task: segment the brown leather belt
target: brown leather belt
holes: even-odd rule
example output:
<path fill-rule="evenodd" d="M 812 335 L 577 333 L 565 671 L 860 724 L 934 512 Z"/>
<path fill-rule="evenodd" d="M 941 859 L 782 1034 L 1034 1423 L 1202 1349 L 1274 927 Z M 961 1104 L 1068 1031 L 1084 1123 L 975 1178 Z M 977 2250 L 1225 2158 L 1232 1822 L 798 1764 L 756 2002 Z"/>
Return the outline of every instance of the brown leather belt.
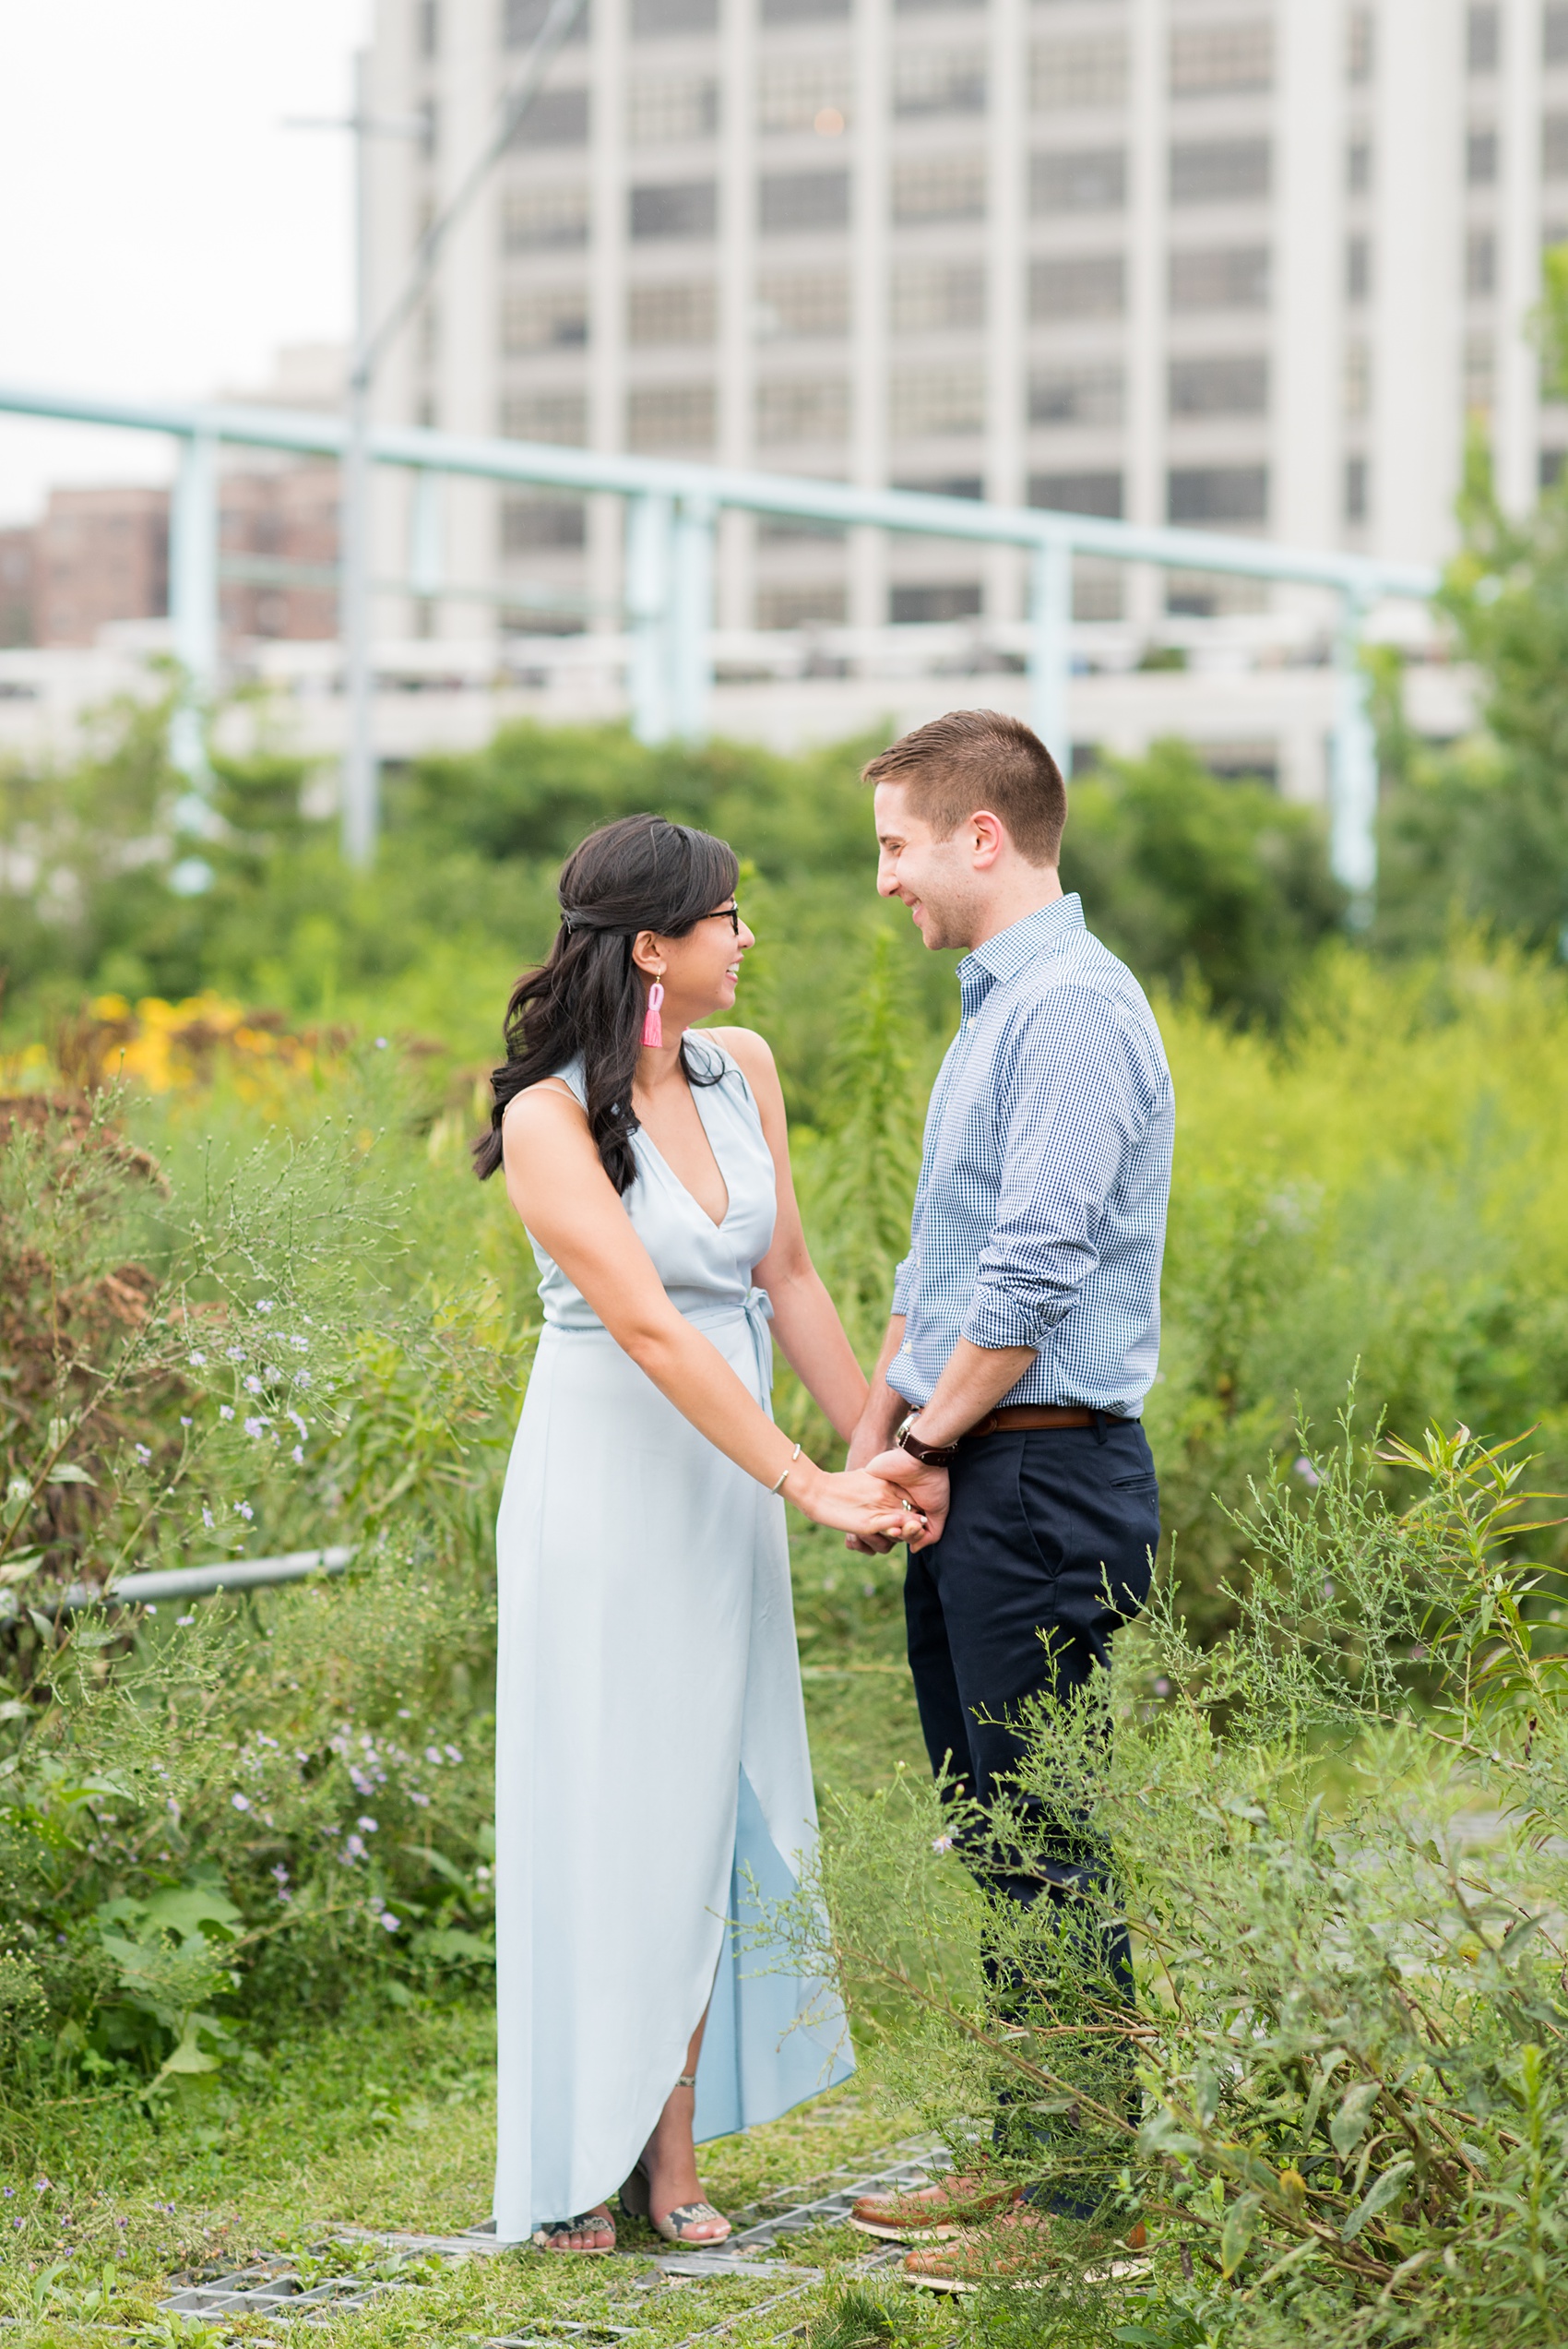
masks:
<path fill-rule="evenodd" d="M 964 1433 L 958 1441 L 967 1441 L 999 1432 L 1092 1427 L 1098 1417 L 1108 1416 L 1081 1406 L 1014 1406 L 995 1409 Z"/>

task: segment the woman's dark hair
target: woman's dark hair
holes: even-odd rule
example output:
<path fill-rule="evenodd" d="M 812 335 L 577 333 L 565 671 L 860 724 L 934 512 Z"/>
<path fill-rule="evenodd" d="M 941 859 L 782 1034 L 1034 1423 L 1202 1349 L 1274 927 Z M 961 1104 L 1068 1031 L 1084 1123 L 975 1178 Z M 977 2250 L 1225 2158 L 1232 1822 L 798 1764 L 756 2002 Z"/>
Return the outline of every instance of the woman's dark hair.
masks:
<path fill-rule="evenodd" d="M 476 1174 L 485 1180 L 503 1163 L 502 1124 L 506 1106 L 517 1093 L 582 1055 L 588 1124 L 602 1163 L 618 1194 L 624 1194 L 636 1177 L 632 1088 L 646 1008 L 646 989 L 632 960 L 632 940 L 643 929 L 668 936 L 684 936 L 735 890 L 740 863 L 728 844 L 703 831 L 644 813 L 623 818 L 590 834 L 567 859 L 558 883 L 563 924 L 544 966 L 524 973 L 513 990 L 505 1023 L 507 1060 L 493 1073 L 492 1128 L 472 1146 Z M 683 1040 L 683 1065 L 689 1082 L 712 1083 L 721 1072 L 695 1063 Z"/>

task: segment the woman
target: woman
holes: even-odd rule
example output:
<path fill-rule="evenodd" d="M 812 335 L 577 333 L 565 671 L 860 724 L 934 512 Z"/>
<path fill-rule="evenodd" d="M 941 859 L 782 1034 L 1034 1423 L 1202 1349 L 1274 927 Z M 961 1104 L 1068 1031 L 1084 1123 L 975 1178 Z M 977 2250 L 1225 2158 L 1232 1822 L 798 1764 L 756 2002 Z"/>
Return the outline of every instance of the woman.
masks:
<path fill-rule="evenodd" d="M 786 1357 L 846 1440 L 861 1410 L 866 1383 L 806 1248 L 791 1185 L 783 1100 L 768 1046 L 744 1029 L 688 1030 L 733 1005 L 742 958 L 754 941 L 732 896 L 739 866 L 730 847 L 702 832 L 644 815 L 609 825 L 582 843 L 561 874 L 562 926 L 548 960 L 513 991 L 490 1133 L 475 1148 L 481 1179 L 501 1167 L 539 1261 L 544 1325 L 500 1508 L 496 1834 L 499 2044 L 497 2235 L 566 2252 L 612 2250 L 611 2188 L 672 2242 L 714 2244 L 731 2230 L 701 2195 L 694 2142 L 771 2118 L 850 2071 L 843 2018 L 823 1988 L 731 1948 L 727 1928 L 754 1884 L 767 1899 L 790 1892 L 814 1842 L 815 1820 L 790 1604 L 782 1494 L 815 1521 L 861 1536 L 906 1537 L 921 1529 L 903 1495 L 867 1473 L 826 1474 L 772 1423 L 770 1317 Z"/>

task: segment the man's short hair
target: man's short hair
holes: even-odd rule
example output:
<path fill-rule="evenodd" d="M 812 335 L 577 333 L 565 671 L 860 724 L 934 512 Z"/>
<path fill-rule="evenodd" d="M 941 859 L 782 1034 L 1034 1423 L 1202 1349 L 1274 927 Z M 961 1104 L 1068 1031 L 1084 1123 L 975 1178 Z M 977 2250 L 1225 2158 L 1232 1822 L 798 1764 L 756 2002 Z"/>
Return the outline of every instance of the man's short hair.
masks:
<path fill-rule="evenodd" d="M 863 781 L 897 783 L 908 790 L 909 808 L 942 840 L 949 839 L 969 816 L 983 808 L 1000 818 L 1020 855 L 1037 867 L 1056 865 L 1067 814 L 1067 795 L 1061 771 L 1046 746 L 1027 724 L 1007 713 L 982 709 L 952 711 L 909 733 L 865 765 Z"/>

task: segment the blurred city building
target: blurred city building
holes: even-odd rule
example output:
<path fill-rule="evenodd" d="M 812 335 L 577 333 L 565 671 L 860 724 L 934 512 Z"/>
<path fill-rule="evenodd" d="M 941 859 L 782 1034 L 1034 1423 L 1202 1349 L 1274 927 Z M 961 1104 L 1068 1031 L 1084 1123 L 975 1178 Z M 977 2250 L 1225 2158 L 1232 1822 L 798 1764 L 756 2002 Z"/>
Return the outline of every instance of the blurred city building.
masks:
<path fill-rule="evenodd" d="M 1568 6 L 1516 0 L 591 0 L 514 148 L 445 260 L 438 288 L 386 366 L 377 410 L 394 421 L 731 462 L 1432 558 L 1450 549 L 1467 419 L 1487 423 L 1505 497 L 1522 504 L 1568 444 L 1568 411 L 1543 406 L 1529 329 L 1543 239 L 1568 234 Z M 424 142 L 378 141 L 373 158 L 375 312 L 400 280 L 421 230 L 476 151 L 545 14 L 546 0 L 378 0 L 372 84 L 377 112 L 424 119 Z M 719 624 L 773 629 L 1015 618 L 1026 590 L 1016 556 L 727 517 L 719 535 Z M 621 579 L 619 505 L 465 483 L 451 490 L 443 527 L 449 579 L 516 583 L 515 625 L 582 626 L 564 606 L 612 607 Z M 1080 563 L 1077 615 L 1139 626 L 1256 608 L 1267 590 L 1211 577 L 1161 578 Z M 387 630 L 474 636 L 494 614 L 481 602 L 382 609 Z M 383 483 L 381 574 L 408 531 L 407 488 Z"/>
<path fill-rule="evenodd" d="M 55 488 L 37 523 L 0 530 L 0 646 L 89 649 L 104 629 L 163 617 L 168 610 L 169 491 L 160 486 L 123 485 Z M 339 488 L 336 464 L 227 447 L 220 456 L 220 544 L 221 626 L 230 647 L 251 638 L 323 639 L 336 633 Z M 345 360 L 341 345 L 310 344 L 282 349 L 270 381 L 261 387 L 227 389 L 220 397 L 251 405 L 333 410 L 341 405 Z"/>

